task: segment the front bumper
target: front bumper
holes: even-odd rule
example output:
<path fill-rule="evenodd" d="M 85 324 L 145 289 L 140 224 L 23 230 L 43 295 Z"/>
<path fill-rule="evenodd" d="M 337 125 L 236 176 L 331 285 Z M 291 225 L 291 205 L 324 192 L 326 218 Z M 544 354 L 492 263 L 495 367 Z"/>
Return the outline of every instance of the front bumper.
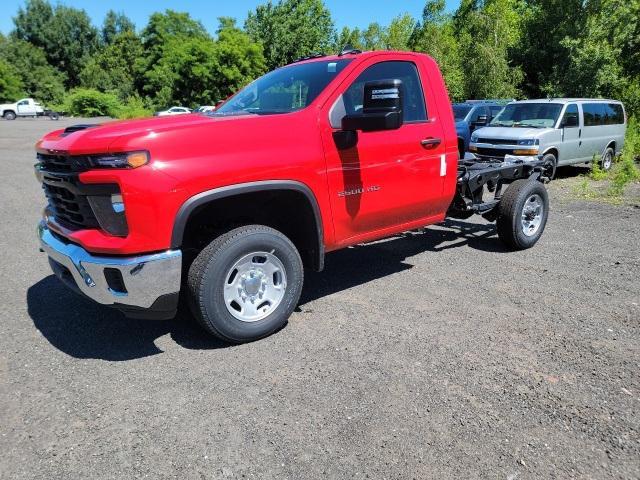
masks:
<path fill-rule="evenodd" d="M 42 250 L 48 254 L 50 263 L 55 274 L 69 287 L 85 295 L 98 303 L 120 309 L 128 316 L 138 318 L 154 318 L 159 319 L 172 318 L 176 312 L 181 281 L 182 255 L 181 250 L 169 250 L 159 253 L 137 256 L 118 257 L 112 256 L 95 256 L 76 244 L 66 242 L 60 237 L 51 232 L 44 222 L 38 224 L 38 233 Z"/>

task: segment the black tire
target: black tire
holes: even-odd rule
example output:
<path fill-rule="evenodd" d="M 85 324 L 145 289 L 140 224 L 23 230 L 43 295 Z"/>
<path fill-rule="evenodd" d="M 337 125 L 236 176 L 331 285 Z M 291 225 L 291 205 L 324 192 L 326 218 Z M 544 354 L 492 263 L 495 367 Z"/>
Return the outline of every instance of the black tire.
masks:
<path fill-rule="evenodd" d="M 14 120 L 16 119 L 16 115 L 15 112 L 11 111 L 7 111 L 6 113 L 5 111 L 3 116 L 5 120 Z"/>
<path fill-rule="evenodd" d="M 607 171 L 609 171 L 613 165 L 614 157 L 614 152 L 612 148 L 608 147 L 604 152 L 600 163 L 602 170 Z"/>
<path fill-rule="evenodd" d="M 530 248 L 536 244 L 543 232 L 548 218 L 549 206 L 548 194 L 543 184 L 536 180 L 520 179 L 511 183 L 502 197 L 498 206 L 497 230 L 500 240 L 509 248 L 513 250 L 521 250 Z M 536 198 L 536 203 L 541 204 L 540 218 L 536 231 L 529 229 L 529 234 L 525 234 L 525 226 L 523 222 L 523 214 L 526 206 L 530 215 L 535 210 L 528 205 L 532 198 Z M 535 205 L 532 200 L 530 205 Z"/>
<path fill-rule="evenodd" d="M 234 229 L 218 237 L 200 252 L 190 267 L 187 280 L 188 302 L 194 316 L 206 331 L 228 342 L 241 343 L 253 341 L 269 335 L 283 327 L 299 301 L 303 283 L 303 266 L 299 253 L 291 241 L 281 233 L 269 227 L 260 225 L 250 225 Z M 253 321 L 244 321 L 235 317 L 226 306 L 224 292 L 228 274 L 237 262 L 244 257 L 258 251 L 269 252 L 281 262 L 286 276 L 286 284 L 283 297 L 266 318 Z"/>
<path fill-rule="evenodd" d="M 552 153 L 548 153 L 543 156 L 543 167 L 545 171 L 545 175 L 550 181 L 555 179 L 557 171 L 557 166 L 558 162 L 556 156 Z"/>
<path fill-rule="evenodd" d="M 53 112 L 49 114 L 49 118 L 52 120 L 56 121 L 59 120 L 59 114 L 55 112 Z"/>

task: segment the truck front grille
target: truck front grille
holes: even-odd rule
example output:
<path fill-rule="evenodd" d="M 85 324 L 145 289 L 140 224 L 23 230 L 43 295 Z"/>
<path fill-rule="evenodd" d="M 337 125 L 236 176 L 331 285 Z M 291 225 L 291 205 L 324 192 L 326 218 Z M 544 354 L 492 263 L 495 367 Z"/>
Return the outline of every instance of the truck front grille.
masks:
<path fill-rule="evenodd" d="M 62 184 L 56 186 L 47 183 L 43 183 L 43 188 L 48 201 L 51 212 L 56 219 L 64 226 L 74 229 L 99 228 L 99 224 L 90 206 L 86 196 L 74 193 Z"/>
<path fill-rule="evenodd" d="M 473 152 L 482 157 L 500 158 L 500 159 L 504 158 L 506 154 L 513 154 L 513 149 L 499 149 L 493 148 L 477 147 L 477 151 Z"/>
<path fill-rule="evenodd" d="M 478 138 L 477 142 L 475 143 L 480 143 L 494 145 L 518 145 L 517 140 L 511 139 L 500 139 L 482 138 Z"/>
<path fill-rule="evenodd" d="M 88 170 L 88 163 L 84 157 L 77 157 L 65 155 L 47 154 L 38 153 L 37 156 L 38 163 L 43 171 L 63 173 L 78 172 L 82 172 Z"/>

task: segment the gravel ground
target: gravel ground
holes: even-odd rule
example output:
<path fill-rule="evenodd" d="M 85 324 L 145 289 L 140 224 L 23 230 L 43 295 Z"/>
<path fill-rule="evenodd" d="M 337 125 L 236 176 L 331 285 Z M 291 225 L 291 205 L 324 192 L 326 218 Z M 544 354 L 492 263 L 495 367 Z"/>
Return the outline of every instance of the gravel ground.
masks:
<path fill-rule="evenodd" d="M 545 234 L 535 248 L 518 254 L 504 251 L 492 226 L 479 221 L 456 221 L 329 255 L 324 274 L 308 273 L 302 303 L 286 328 L 269 338 L 248 345 L 228 346 L 206 337 L 186 315 L 165 323 L 131 320 L 70 293 L 51 275 L 45 256 L 38 252 L 34 229 L 43 205 L 43 195 L 33 176 L 33 144 L 44 132 L 82 120 L 0 122 L 0 174 L 2 178 L 2 247 L 0 331 L 1 478 L 12 479 L 221 478 L 526 479 L 557 478 L 640 478 L 640 247 L 638 206 L 572 200 L 566 187 L 574 171 L 551 187 L 552 210 Z"/>

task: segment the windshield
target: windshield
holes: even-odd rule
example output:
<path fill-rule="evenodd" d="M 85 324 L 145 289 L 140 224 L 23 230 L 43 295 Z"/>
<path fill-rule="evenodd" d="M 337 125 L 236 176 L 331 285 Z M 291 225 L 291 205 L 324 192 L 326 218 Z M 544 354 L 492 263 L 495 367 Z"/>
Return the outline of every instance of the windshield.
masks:
<path fill-rule="evenodd" d="M 453 105 L 453 109 L 455 120 L 456 121 L 461 121 L 465 119 L 467 115 L 471 110 L 473 106 L 463 105 Z"/>
<path fill-rule="evenodd" d="M 212 116 L 254 114 L 273 114 L 288 113 L 302 109 L 309 105 L 344 68 L 352 60 L 346 58 L 345 60 L 319 61 L 289 66 L 275 70 L 259 78 L 250 84 L 226 102 L 215 111 L 206 113 Z"/>
<path fill-rule="evenodd" d="M 555 124 L 562 108 L 562 104 L 544 102 L 546 103 L 516 103 L 507 105 L 491 122 L 488 126 L 514 127 L 552 128 Z"/>

